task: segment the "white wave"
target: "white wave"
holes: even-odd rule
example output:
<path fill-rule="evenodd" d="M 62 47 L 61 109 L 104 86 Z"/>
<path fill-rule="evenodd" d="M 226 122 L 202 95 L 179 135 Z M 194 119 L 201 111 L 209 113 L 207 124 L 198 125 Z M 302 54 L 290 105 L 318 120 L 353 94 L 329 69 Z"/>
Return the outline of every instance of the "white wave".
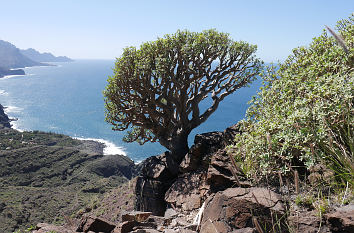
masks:
<path fill-rule="evenodd" d="M 4 90 L 0 90 L 0 95 L 7 96 L 9 94 Z"/>
<path fill-rule="evenodd" d="M 11 128 L 12 128 L 21 132 L 25 131 L 26 129 L 21 128 L 17 118 L 13 118 L 11 117 L 11 113 L 18 113 L 22 111 L 24 109 L 14 106 L 4 106 L 4 111 L 7 116 L 11 119 L 10 125 L 11 123 Z"/>
<path fill-rule="evenodd" d="M 24 75 L 7 75 L 2 78 L 0 78 L 1 79 L 8 79 L 16 77 L 26 76 Z"/>
<path fill-rule="evenodd" d="M 125 152 L 123 147 L 116 146 L 115 144 L 107 140 L 102 139 L 90 138 L 86 138 L 74 137 L 75 139 L 82 140 L 90 140 L 99 142 L 104 144 L 105 146 L 103 150 L 104 155 L 118 155 L 116 154 L 127 156 L 126 152 Z"/>
<path fill-rule="evenodd" d="M 18 121 L 16 120 L 17 121 L 12 121 L 10 122 L 11 126 L 11 128 L 16 130 L 20 132 L 22 132 L 26 131 L 26 130 L 20 127 Z"/>
<path fill-rule="evenodd" d="M 8 116 L 8 113 L 18 113 L 22 111 L 24 109 L 14 106 L 4 106 L 4 111 Z"/>
<path fill-rule="evenodd" d="M 140 163 L 144 161 L 145 160 L 139 160 L 134 162 L 135 165 L 139 165 Z"/>

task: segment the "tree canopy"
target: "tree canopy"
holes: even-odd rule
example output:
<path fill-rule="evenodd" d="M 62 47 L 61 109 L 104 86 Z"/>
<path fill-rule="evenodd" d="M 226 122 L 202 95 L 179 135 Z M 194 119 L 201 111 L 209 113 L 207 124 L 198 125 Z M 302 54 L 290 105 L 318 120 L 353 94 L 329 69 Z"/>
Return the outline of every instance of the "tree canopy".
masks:
<path fill-rule="evenodd" d="M 185 31 L 178 31 L 174 34 L 167 35 L 154 41 L 143 43 L 139 49 L 135 47 L 129 47 L 125 49 L 121 57 L 117 58 L 113 76 L 109 77 L 107 86 L 104 92 L 106 112 L 106 121 L 113 125 L 113 130 L 123 131 L 128 129 L 130 130 L 123 140 L 127 142 L 137 141 L 142 144 L 149 141 L 153 142 L 157 141 L 179 158 L 188 151 L 188 136 L 192 130 L 207 120 L 210 115 L 216 110 L 223 99 L 235 91 L 251 82 L 259 72 L 262 66 L 261 61 L 255 57 L 256 46 L 242 41 L 238 42 L 233 41 L 227 33 L 220 33 L 215 30 L 207 30 L 200 33 Z M 211 104 L 205 111 L 200 109 L 199 104 L 206 98 L 212 99 Z"/>

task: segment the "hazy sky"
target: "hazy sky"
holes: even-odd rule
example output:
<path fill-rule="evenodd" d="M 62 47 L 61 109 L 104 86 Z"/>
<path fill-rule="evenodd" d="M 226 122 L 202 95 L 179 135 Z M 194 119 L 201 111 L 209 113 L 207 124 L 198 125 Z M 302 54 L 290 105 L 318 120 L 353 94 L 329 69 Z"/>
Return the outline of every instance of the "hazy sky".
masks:
<path fill-rule="evenodd" d="M 267 62 L 272 61 L 282 60 L 288 56 L 294 47 L 308 44 L 313 37 L 320 34 L 326 24 L 333 27 L 339 19 L 347 18 L 354 10 L 354 0 L 281 0 L 277 1 L 265 0 L 213 0 L 109 0 L 0 0 L 0 39 L 8 41 L 23 49 L 31 47 L 43 52 L 49 51 L 57 55 L 64 55 L 74 58 L 97 58 L 112 59 L 119 56 L 122 52 L 122 48 L 132 45 L 137 46 L 143 42 L 153 40 L 168 33 L 173 33 L 180 29 L 187 29 L 193 31 L 199 31 L 212 28 L 229 33 L 234 40 L 244 40 L 258 45 L 258 56 Z"/>

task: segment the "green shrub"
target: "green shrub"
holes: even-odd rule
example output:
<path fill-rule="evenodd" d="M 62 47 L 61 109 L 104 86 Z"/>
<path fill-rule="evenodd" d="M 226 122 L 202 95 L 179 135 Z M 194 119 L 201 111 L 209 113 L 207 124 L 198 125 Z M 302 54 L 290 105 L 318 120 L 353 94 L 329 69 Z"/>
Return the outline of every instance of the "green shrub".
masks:
<path fill-rule="evenodd" d="M 334 171 L 340 181 L 344 183 L 348 182 L 353 184 L 354 180 L 353 145 L 353 128 L 354 60 L 354 14 L 349 19 L 338 22 L 337 27 L 338 34 L 343 38 L 346 48 L 341 47 L 336 39 L 324 32 L 318 37 L 313 39 L 312 43 L 307 47 L 300 47 L 293 50 L 293 54 L 277 67 L 271 66 L 263 73 L 264 84 L 257 96 L 253 97 L 250 107 L 247 112 L 247 118 L 241 122 L 244 133 L 237 136 L 235 144 L 232 148 L 238 159 L 244 161 L 240 165 L 242 170 L 246 171 L 249 177 L 257 179 L 266 177 L 278 179 L 278 175 L 291 175 L 294 170 L 298 170 L 301 174 L 305 174 L 308 168 L 319 162 L 323 162 Z"/>

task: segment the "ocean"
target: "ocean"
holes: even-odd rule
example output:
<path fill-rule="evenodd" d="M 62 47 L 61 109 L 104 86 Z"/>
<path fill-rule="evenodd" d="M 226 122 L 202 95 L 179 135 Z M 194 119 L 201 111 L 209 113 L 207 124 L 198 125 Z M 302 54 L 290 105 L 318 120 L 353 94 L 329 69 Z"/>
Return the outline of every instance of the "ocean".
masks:
<path fill-rule="evenodd" d="M 112 131 L 110 125 L 104 121 L 104 101 L 102 92 L 107 84 L 107 77 L 113 74 L 114 60 L 78 60 L 67 63 L 52 63 L 57 66 L 35 67 L 25 68 L 26 75 L 0 78 L 0 104 L 6 107 L 6 113 L 12 118 L 19 119 L 12 122 L 15 129 L 22 130 L 36 130 L 60 133 L 82 139 L 93 139 L 106 143 L 105 154 L 123 154 L 129 156 L 134 162 L 139 162 L 148 157 L 162 153 L 166 150 L 158 143 L 148 143 L 142 146 L 137 143 L 126 143 L 122 141 L 125 132 Z M 237 122 L 244 117 L 251 96 L 255 95 L 261 84 L 261 80 L 256 80 L 251 86 L 237 90 L 234 94 L 226 97 L 214 114 L 204 123 L 193 131 L 189 137 L 189 143 L 191 147 L 195 134 L 215 131 L 221 131 Z M 203 103 L 205 108 L 207 103 Z"/>

